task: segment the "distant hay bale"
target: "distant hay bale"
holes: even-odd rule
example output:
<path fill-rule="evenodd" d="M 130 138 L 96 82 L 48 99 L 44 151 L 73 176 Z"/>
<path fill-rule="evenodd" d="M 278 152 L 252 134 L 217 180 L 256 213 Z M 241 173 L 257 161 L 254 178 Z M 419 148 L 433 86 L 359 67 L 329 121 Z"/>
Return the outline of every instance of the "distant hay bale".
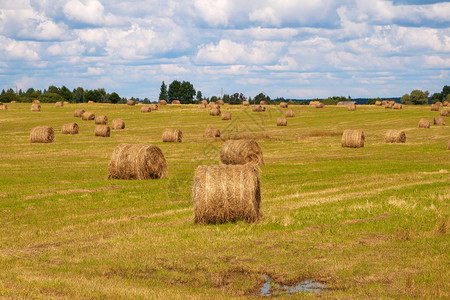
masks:
<path fill-rule="evenodd" d="M 435 103 L 436 104 L 432 104 L 431 107 L 431 111 L 439 111 L 439 105 Z"/>
<path fill-rule="evenodd" d="M 293 110 L 286 110 L 285 115 L 286 118 L 291 118 L 295 117 L 295 114 Z"/>
<path fill-rule="evenodd" d="M 365 137 L 363 130 L 344 130 L 342 137 L 342 147 L 346 147 L 357 148 L 364 147 Z"/>
<path fill-rule="evenodd" d="M 150 106 L 142 106 L 140 112 L 143 113 L 147 113 L 151 112 L 151 110 Z"/>
<path fill-rule="evenodd" d="M 8 109 L 6 104 L 1 104 L 0 106 L 0 110 L 7 110 Z"/>
<path fill-rule="evenodd" d="M 108 119 L 107 116 L 103 115 L 99 115 L 101 116 L 96 116 L 94 120 L 95 124 L 100 125 L 106 125 L 108 123 Z"/>
<path fill-rule="evenodd" d="M 315 107 L 318 108 L 324 108 L 325 105 L 321 102 L 317 103 L 316 103 Z"/>
<path fill-rule="evenodd" d="M 439 107 L 443 106 L 443 103 L 439 101 L 435 102 L 435 104 Z"/>
<path fill-rule="evenodd" d="M 95 102 L 91 100 L 87 102 L 89 103 L 87 104 L 91 104 L 95 103 Z"/>
<path fill-rule="evenodd" d="M 438 116 L 434 117 L 434 125 L 444 125 L 446 124 L 445 121 L 444 117 L 442 116 Z"/>
<path fill-rule="evenodd" d="M 448 107 L 449 105 L 449 101 L 444 101 L 443 104 L 444 107 Z"/>
<path fill-rule="evenodd" d="M 91 112 L 85 111 L 86 112 L 82 113 L 82 120 L 93 120 L 95 119 L 95 115 Z"/>
<path fill-rule="evenodd" d="M 227 140 L 224 144 L 220 152 L 220 158 L 222 163 L 227 164 L 242 164 L 251 163 L 259 165 L 264 165 L 263 153 L 262 150 L 257 142 L 253 140 Z"/>
<path fill-rule="evenodd" d="M 277 120 L 277 126 L 287 126 L 287 119 L 283 117 L 278 117 Z"/>
<path fill-rule="evenodd" d="M 180 129 L 170 129 L 168 128 L 163 131 L 162 140 L 164 142 L 182 142 L 183 135 Z"/>
<path fill-rule="evenodd" d="M 256 105 L 252 106 L 252 111 L 255 112 L 263 112 L 267 109 L 263 106 L 259 105 Z"/>
<path fill-rule="evenodd" d="M 174 100 L 170 103 L 173 104 L 177 104 L 175 105 L 181 104 L 179 100 Z"/>
<path fill-rule="evenodd" d="M 430 128 L 431 122 L 429 120 L 425 119 L 421 118 L 423 119 L 420 119 L 418 126 L 418 128 Z"/>
<path fill-rule="evenodd" d="M 110 127 L 105 125 L 97 125 L 95 129 L 95 136 L 106 137 L 110 137 Z"/>
<path fill-rule="evenodd" d="M 449 110 L 444 109 L 440 111 L 440 116 L 446 116 L 446 117 L 450 116 L 450 110 Z"/>
<path fill-rule="evenodd" d="M 388 143 L 405 143 L 406 141 L 406 135 L 404 131 L 398 130 L 388 130 L 386 133 L 385 138 L 385 142 Z"/>
<path fill-rule="evenodd" d="M 123 120 L 118 118 L 117 119 L 113 119 L 112 124 L 111 126 L 113 130 L 118 130 L 123 129 L 125 128 L 125 124 Z"/>
<path fill-rule="evenodd" d="M 209 105 L 210 108 L 220 108 L 218 104 L 215 102 L 210 102 Z"/>
<path fill-rule="evenodd" d="M 52 127 L 48 126 L 40 126 L 33 128 L 31 131 L 30 137 L 31 143 L 51 143 L 54 141 L 55 137 L 54 132 Z"/>
<path fill-rule="evenodd" d="M 158 109 L 158 104 L 150 104 L 150 109 L 153 111 L 157 111 Z"/>
<path fill-rule="evenodd" d="M 35 101 L 34 99 L 32 103 L 35 103 L 40 104 L 40 101 L 36 99 Z"/>
<path fill-rule="evenodd" d="M 377 106 L 381 106 L 382 105 L 381 101 L 376 101 L 374 105 Z"/>
<path fill-rule="evenodd" d="M 220 130 L 216 128 L 211 127 L 207 127 L 205 130 L 205 131 L 203 135 L 205 137 L 220 137 Z"/>
<path fill-rule="evenodd" d="M 41 107 L 40 104 L 34 103 L 31 105 L 31 111 L 41 111 Z"/>
<path fill-rule="evenodd" d="M 393 109 L 400 110 L 402 110 L 402 104 L 400 103 L 396 103 L 393 105 Z"/>
<path fill-rule="evenodd" d="M 241 220 L 248 222 L 255 222 L 262 216 L 261 209 L 261 194 L 260 171 L 257 165 L 228 165 L 198 166 L 195 172 L 192 194 L 192 198 L 194 209 L 194 217 L 195 223 L 217 224 L 218 223 L 235 222 Z"/>
<path fill-rule="evenodd" d="M 167 101 L 165 100 L 159 100 L 158 104 L 161 105 L 167 105 Z"/>
<path fill-rule="evenodd" d="M 263 100 L 262 102 L 261 100 L 259 104 L 262 105 L 267 105 L 267 102 Z"/>
<path fill-rule="evenodd" d="M 222 113 L 222 120 L 231 120 L 231 112 L 226 111 Z"/>
<path fill-rule="evenodd" d="M 63 104 L 65 105 L 70 103 L 68 101 L 64 101 Z"/>
<path fill-rule="evenodd" d="M 386 103 L 385 105 L 385 109 L 392 109 L 393 107 L 393 105 L 389 103 Z"/>
<path fill-rule="evenodd" d="M 138 102 L 136 105 L 140 106 L 145 105 L 141 102 Z"/>
<path fill-rule="evenodd" d="M 383 106 L 384 106 L 390 102 L 388 100 L 384 100 L 381 102 Z"/>
<path fill-rule="evenodd" d="M 59 101 L 55 103 L 55 107 L 63 107 L 64 105 L 65 104 L 61 101 Z"/>
<path fill-rule="evenodd" d="M 393 105 L 397 102 L 390 100 L 392 101 L 389 101 L 390 104 Z"/>
<path fill-rule="evenodd" d="M 321 103 L 318 101 L 311 101 L 310 100 L 309 105 L 314 106 L 318 103 Z"/>
<path fill-rule="evenodd" d="M 221 113 L 220 108 L 219 106 L 215 108 L 211 108 L 209 114 L 209 115 L 214 116 L 219 116 Z"/>
<path fill-rule="evenodd" d="M 201 102 L 198 104 L 198 108 L 202 109 L 206 109 L 207 105 L 205 103 Z"/>
<path fill-rule="evenodd" d="M 288 108 L 288 103 L 284 102 L 280 102 L 280 108 Z"/>
<path fill-rule="evenodd" d="M 130 99 L 131 100 L 128 100 L 126 104 L 132 106 L 133 106 L 137 103 L 135 101 Z"/>
<path fill-rule="evenodd" d="M 225 104 L 223 100 L 219 99 L 220 100 L 217 100 L 216 104 L 220 105 L 224 105 Z"/>
<path fill-rule="evenodd" d="M 14 103 L 18 103 L 18 101 L 14 100 L 13 101 L 9 102 L 13 104 Z"/>
<path fill-rule="evenodd" d="M 82 116 L 85 111 L 82 109 L 78 109 L 74 111 L 73 116 L 76 117 L 82 117 Z"/>
<path fill-rule="evenodd" d="M 198 103 L 202 103 L 206 105 L 209 103 L 205 100 L 202 100 Z"/>
<path fill-rule="evenodd" d="M 79 132 L 79 126 L 75 123 L 68 123 L 63 125 L 61 130 L 62 134 L 78 134 Z"/>
<path fill-rule="evenodd" d="M 167 171 L 167 164 L 164 156 L 160 148 L 154 145 L 138 144 L 120 144 L 114 148 L 108 168 L 108 179 L 121 179 L 144 180 L 164 178 Z"/>
<path fill-rule="evenodd" d="M 349 104 L 351 105 L 347 105 L 348 109 L 348 111 L 356 111 L 357 108 L 355 104 Z"/>
<path fill-rule="evenodd" d="M 244 100 L 242 104 L 244 105 L 242 106 L 250 106 L 250 102 L 246 100 L 245 101 Z"/>

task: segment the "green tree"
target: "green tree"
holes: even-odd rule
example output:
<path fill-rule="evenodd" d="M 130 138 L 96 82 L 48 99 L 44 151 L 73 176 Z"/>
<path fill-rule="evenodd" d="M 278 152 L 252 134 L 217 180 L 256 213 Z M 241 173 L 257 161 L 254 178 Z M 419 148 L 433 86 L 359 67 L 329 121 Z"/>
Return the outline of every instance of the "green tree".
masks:
<path fill-rule="evenodd" d="M 77 88 L 73 90 L 72 95 L 73 102 L 78 103 L 82 103 L 83 101 L 84 89 L 81 87 L 77 87 Z"/>
<path fill-rule="evenodd" d="M 202 93 L 199 89 L 199 91 L 197 91 L 196 99 L 197 101 L 201 101 L 202 99 Z"/>
<path fill-rule="evenodd" d="M 72 102 L 72 93 L 67 87 L 63 85 L 59 91 L 59 95 L 60 95 L 66 100 L 64 101 Z"/>
<path fill-rule="evenodd" d="M 445 85 L 443 88 L 441 93 L 442 97 L 442 101 L 443 101 L 447 100 L 448 102 L 448 96 L 450 93 L 450 86 Z"/>
<path fill-rule="evenodd" d="M 265 93 L 262 93 L 258 94 L 258 95 L 254 97 L 254 102 L 258 104 L 260 104 L 261 101 L 266 101 L 267 104 L 271 103 L 270 102 L 270 97 L 264 94 Z"/>
<path fill-rule="evenodd" d="M 119 95 L 115 92 L 114 92 L 110 94 L 109 97 L 109 101 L 114 104 L 118 103 L 121 99 Z"/>
<path fill-rule="evenodd" d="M 412 104 L 417 105 L 427 104 L 428 103 L 428 99 L 426 95 L 423 91 L 419 90 L 413 90 L 410 95 L 410 99 L 412 103 Z"/>
<path fill-rule="evenodd" d="M 211 102 L 215 102 L 218 101 L 218 97 L 216 96 L 212 96 L 210 100 Z"/>
<path fill-rule="evenodd" d="M 9 88 L 6 92 L 2 91 L 2 93 L 0 97 L 0 102 L 5 102 L 18 101 L 18 97 L 15 93 L 13 89 Z"/>
<path fill-rule="evenodd" d="M 402 104 L 408 105 L 412 104 L 411 98 L 409 94 L 404 94 L 401 98 L 401 100 L 400 100 Z"/>
<path fill-rule="evenodd" d="M 53 103 L 61 101 L 64 101 L 64 98 L 57 93 L 52 93 L 46 92 L 48 93 L 43 94 L 38 97 L 38 100 L 43 103 Z"/>
<path fill-rule="evenodd" d="M 52 85 L 51 85 L 46 92 L 46 93 L 50 93 L 59 94 L 60 90 L 56 86 Z"/>
<path fill-rule="evenodd" d="M 234 93 L 234 94 L 230 96 L 229 103 L 232 104 L 242 104 L 242 102 L 246 100 L 246 97 L 241 93 Z"/>
<path fill-rule="evenodd" d="M 179 99 L 180 97 L 181 82 L 177 80 L 175 80 L 169 85 L 168 94 L 168 99 L 170 103 L 173 100 Z"/>
<path fill-rule="evenodd" d="M 226 103 L 230 103 L 230 95 L 226 94 L 224 94 L 222 100 Z"/>
<path fill-rule="evenodd" d="M 442 101 L 442 94 L 440 93 L 433 93 L 430 98 L 430 103 L 433 104 L 439 101 Z"/>
<path fill-rule="evenodd" d="M 188 81 L 183 81 L 180 87 L 179 93 L 179 98 L 180 102 L 184 104 L 188 104 L 193 103 L 193 100 L 196 94 L 196 92 L 192 84 Z"/>
<path fill-rule="evenodd" d="M 165 85 L 164 80 L 161 85 L 159 97 L 159 100 L 166 100 L 166 102 L 169 98 L 169 97 L 166 84 Z"/>

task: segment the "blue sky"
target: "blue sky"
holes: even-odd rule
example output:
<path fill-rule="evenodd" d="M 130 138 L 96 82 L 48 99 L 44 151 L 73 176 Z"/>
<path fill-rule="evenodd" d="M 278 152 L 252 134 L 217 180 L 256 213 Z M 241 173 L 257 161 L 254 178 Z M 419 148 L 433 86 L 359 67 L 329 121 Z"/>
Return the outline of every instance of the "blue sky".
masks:
<path fill-rule="evenodd" d="M 253 97 L 262 91 L 271 97 L 306 98 L 335 96 L 368 97 L 400 96 L 414 89 L 428 90 L 432 93 L 441 91 L 444 85 L 450 85 L 450 1 L 318 0 L 149 0 L 145 1 L 135 0 L 0 0 L 0 88 L 44 89 L 50 85 L 65 86 L 71 89 L 81 86 L 88 89 L 105 88 L 107 92 L 116 92 L 121 96 L 157 99 L 162 80 L 168 84 L 174 80 L 189 81 L 206 96 L 220 95 L 221 89 L 228 94 L 237 92 Z"/>

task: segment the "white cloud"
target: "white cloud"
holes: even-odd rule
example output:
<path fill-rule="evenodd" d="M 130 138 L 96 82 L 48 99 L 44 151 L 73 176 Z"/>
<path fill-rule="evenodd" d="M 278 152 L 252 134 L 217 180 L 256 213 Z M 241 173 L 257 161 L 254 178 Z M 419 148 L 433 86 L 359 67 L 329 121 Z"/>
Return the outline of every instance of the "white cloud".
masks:
<path fill-rule="evenodd" d="M 85 47 L 82 45 L 77 41 L 72 41 L 68 42 L 64 42 L 56 43 L 47 48 L 46 54 L 47 53 L 53 56 L 79 56 L 85 51 Z"/>
<path fill-rule="evenodd" d="M 39 59 L 39 55 L 36 50 L 38 47 L 38 43 L 34 42 L 16 41 L 12 39 L 6 38 L 0 35 L 0 58 L 8 60 L 20 60 L 31 61 Z"/>
<path fill-rule="evenodd" d="M 196 0 L 194 5 L 201 18 L 210 26 L 214 27 L 223 26 L 227 26 L 229 22 L 228 17 L 229 19 L 231 4 L 232 6 L 232 1 L 222 0 L 217 0 L 213 1 L 207 0 Z"/>
<path fill-rule="evenodd" d="M 99 1 L 95 0 L 87 0 L 83 2 L 77 0 L 68 1 L 64 6 L 63 10 L 68 19 L 70 19 L 90 24 L 99 24 L 103 23 L 104 19 L 104 7 Z"/>

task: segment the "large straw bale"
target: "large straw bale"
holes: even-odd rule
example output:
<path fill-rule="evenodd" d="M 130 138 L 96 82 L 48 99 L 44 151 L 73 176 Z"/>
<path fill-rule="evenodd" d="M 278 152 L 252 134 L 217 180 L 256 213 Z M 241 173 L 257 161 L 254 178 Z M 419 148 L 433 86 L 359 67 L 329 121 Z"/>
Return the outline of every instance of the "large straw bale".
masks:
<path fill-rule="evenodd" d="M 250 164 L 245 165 L 226 165 L 198 166 L 195 172 L 192 194 L 194 209 L 195 223 L 218 223 L 235 222 L 241 220 L 249 222 L 256 222 L 261 216 L 261 185 L 259 177 L 260 171 L 258 166 Z"/>
<path fill-rule="evenodd" d="M 386 133 L 385 138 L 385 142 L 388 143 L 405 143 L 406 141 L 406 135 L 404 131 L 400 130 L 388 130 Z"/>
<path fill-rule="evenodd" d="M 133 106 L 137 103 L 135 101 L 130 99 L 131 100 L 128 100 L 126 104 L 132 106 Z"/>
<path fill-rule="evenodd" d="M 157 111 L 158 109 L 158 104 L 150 104 L 150 109 L 153 111 Z"/>
<path fill-rule="evenodd" d="M 321 102 L 317 102 L 319 103 L 316 103 L 315 107 L 318 108 L 324 108 L 325 105 Z"/>
<path fill-rule="evenodd" d="M 95 103 L 95 102 L 91 100 L 87 102 L 89 103 L 87 104 L 91 104 Z"/>
<path fill-rule="evenodd" d="M 207 127 L 205 130 L 205 131 L 203 135 L 205 137 L 220 137 L 220 130 L 216 128 L 211 127 Z"/>
<path fill-rule="evenodd" d="M 95 136 L 106 137 L 110 137 L 110 127 L 105 125 L 97 125 L 95 129 Z"/>
<path fill-rule="evenodd" d="M 250 102 L 248 100 L 244 100 L 246 101 L 243 101 L 242 105 L 243 103 L 243 106 L 250 106 Z"/>
<path fill-rule="evenodd" d="M 278 117 L 277 120 L 277 126 L 287 126 L 287 119 L 283 117 Z"/>
<path fill-rule="evenodd" d="M 363 130 L 344 130 L 342 137 L 342 147 L 346 147 L 357 148 L 364 147 L 365 137 Z"/>
<path fill-rule="evenodd" d="M 65 104 L 61 101 L 59 101 L 55 103 L 55 107 L 63 107 L 64 105 Z"/>
<path fill-rule="evenodd" d="M 86 113 L 85 111 L 82 115 L 82 120 L 86 120 L 84 121 L 91 120 L 95 120 L 95 115 L 91 112 L 86 111 Z"/>
<path fill-rule="evenodd" d="M 450 110 L 449 110 L 444 109 L 440 111 L 440 116 L 446 116 L 446 117 L 450 116 Z"/>
<path fill-rule="evenodd" d="M 402 104 L 400 103 L 396 103 L 393 105 L 393 109 L 400 110 L 402 110 Z"/>
<path fill-rule="evenodd" d="M 380 101 L 376 101 L 374 105 L 377 106 L 381 106 L 382 104 L 382 102 Z"/>
<path fill-rule="evenodd" d="M 444 117 L 442 116 L 438 116 L 434 117 L 434 125 L 444 125 L 446 124 L 445 121 Z"/>
<path fill-rule="evenodd" d="M 262 150 L 257 142 L 253 140 L 227 140 L 224 144 L 220 152 L 220 158 L 222 163 L 227 164 L 242 164 L 251 163 L 259 165 L 264 165 L 263 153 Z"/>
<path fill-rule="evenodd" d="M 439 104 L 435 104 L 437 103 L 431 105 L 431 111 L 439 111 Z"/>
<path fill-rule="evenodd" d="M 182 142 L 183 135 L 180 129 L 173 129 L 167 128 L 163 131 L 162 140 L 164 142 Z"/>
<path fill-rule="evenodd" d="M 53 128 L 49 126 L 37 126 L 39 127 L 35 127 L 31 130 L 30 139 L 31 143 L 51 143 L 54 141 L 55 137 Z"/>
<path fill-rule="evenodd" d="M 280 102 L 280 108 L 288 108 L 288 103 L 286 102 Z"/>
<path fill-rule="evenodd" d="M 295 114 L 293 110 L 286 110 L 285 115 L 286 118 L 291 118 L 295 117 Z"/>
<path fill-rule="evenodd" d="M 267 109 L 263 106 L 259 105 L 256 105 L 252 106 L 252 111 L 255 112 L 263 112 Z"/>
<path fill-rule="evenodd" d="M 209 115 L 214 116 L 219 116 L 221 114 L 220 107 L 218 106 L 214 108 L 211 108 L 209 114 Z"/>
<path fill-rule="evenodd" d="M 418 124 L 418 128 L 430 128 L 431 122 L 428 120 L 423 118 L 421 119 L 420 120 Z"/>
<path fill-rule="evenodd" d="M 1 104 L 0 106 L 0 110 L 7 110 L 8 109 L 6 104 Z"/>
<path fill-rule="evenodd" d="M 348 109 L 348 111 L 356 111 L 357 108 L 355 104 L 349 104 L 351 105 L 347 105 Z"/>
<path fill-rule="evenodd" d="M 219 105 L 224 105 L 225 104 L 223 100 L 219 99 L 219 101 L 218 99 L 216 103 Z"/>
<path fill-rule="evenodd" d="M 78 134 L 79 132 L 79 126 L 75 123 L 68 123 L 63 125 L 61 130 L 62 134 Z"/>
<path fill-rule="evenodd" d="M 160 148 L 154 145 L 138 144 L 120 144 L 114 148 L 108 169 L 108 179 L 126 179 L 143 180 L 164 178 L 167 171 L 167 164 L 164 156 Z"/>
<path fill-rule="evenodd" d="M 96 116 L 94 120 L 95 124 L 100 125 L 106 125 L 108 123 L 108 119 L 107 116 L 103 115 L 98 115 L 100 116 Z"/>
<path fill-rule="evenodd" d="M 111 127 L 112 127 L 112 130 L 118 130 L 123 129 L 125 128 L 125 124 L 123 120 L 119 118 L 115 119 L 113 119 Z"/>
<path fill-rule="evenodd" d="M 167 101 L 165 100 L 159 100 L 158 104 L 161 105 L 167 105 Z"/>
<path fill-rule="evenodd" d="M 198 104 L 198 108 L 202 109 L 206 109 L 207 105 L 203 102 L 201 102 Z"/>
<path fill-rule="evenodd" d="M 226 111 L 222 113 L 222 120 L 231 120 L 231 112 Z"/>
<path fill-rule="evenodd" d="M 33 103 L 31 106 L 31 111 L 41 111 L 41 105 L 36 103 Z"/>
<path fill-rule="evenodd" d="M 393 107 L 393 105 L 392 104 L 388 102 L 388 103 L 385 104 L 385 109 L 392 109 Z"/>
<path fill-rule="evenodd" d="M 449 105 L 449 101 L 444 101 L 443 104 L 444 107 L 448 107 Z"/>
<path fill-rule="evenodd" d="M 143 113 L 148 113 L 152 111 L 150 107 L 151 106 L 142 106 L 140 112 Z"/>
<path fill-rule="evenodd" d="M 175 105 L 181 104 L 179 100 L 172 100 L 171 104 L 177 104 Z"/>
<path fill-rule="evenodd" d="M 82 109 L 77 109 L 76 111 L 75 109 L 73 116 L 76 117 L 82 117 L 82 116 L 85 111 Z"/>

